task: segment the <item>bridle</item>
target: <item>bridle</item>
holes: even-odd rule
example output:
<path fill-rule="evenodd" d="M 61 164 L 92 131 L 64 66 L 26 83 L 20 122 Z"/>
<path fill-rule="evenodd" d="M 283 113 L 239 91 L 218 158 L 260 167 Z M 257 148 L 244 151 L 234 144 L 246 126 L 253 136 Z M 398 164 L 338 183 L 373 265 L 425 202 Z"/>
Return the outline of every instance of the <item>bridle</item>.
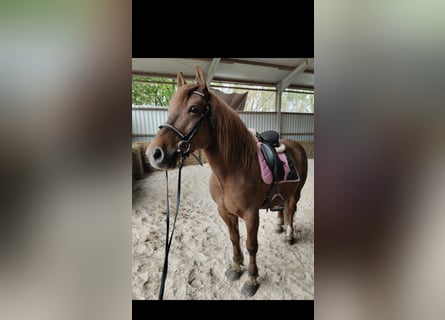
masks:
<path fill-rule="evenodd" d="M 171 124 L 165 123 L 160 125 L 159 128 L 163 128 L 171 130 L 178 135 L 181 139 L 177 146 L 176 152 L 179 154 L 181 163 L 191 154 L 196 158 L 201 165 L 202 164 L 199 158 L 190 151 L 190 143 L 192 139 L 195 135 L 204 120 L 208 117 L 211 128 L 214 129 L 215 127 L 210 111 L 211 109 L 209 94 L 205 94 L 195 90 L 191 93 L 196 94 L 204 98 L 205 102 L 205 109 L 198 120 L 195 124 L 193 128 L 186 134 L 184 134 Z"/>
<path fill-rule="evenodd" d="M 180 199 L 181 173 L 184 161 L 190 154 L 194 156 L 202 167 L 202 163 L 198 157 L 190 151 L 190 143 L 204 120 L 208 118 L 210 127 L 214 130 L 215 126 L 210 112 L 211 108 L 209 95 L 207 95 L 196 90 L 191 93 L 199 95 L 205 99 L 205 109 L 192 129 L 185 135 L 172 125 L 167 123 L 162 124 L 158 127 L 171 130 L 177 134 L 181 139 L 177 146 L 176 152 L 179 154 L 180 160 L 178 172 L 178 178 L 176 202 L 176 210 L 171 234 L 169 234 L 169 218 L 170 212 L 169 208 L 168 185 L 168 170 L 165 171 L 166 175 L 166 238 L 165 253 L 163 269 L 159 294 L 158 299 L 163 301 L 163 296 L 168 267 L 168 256 L 172 239 L 173 237 L 177 217 L 179 209 Z"/>

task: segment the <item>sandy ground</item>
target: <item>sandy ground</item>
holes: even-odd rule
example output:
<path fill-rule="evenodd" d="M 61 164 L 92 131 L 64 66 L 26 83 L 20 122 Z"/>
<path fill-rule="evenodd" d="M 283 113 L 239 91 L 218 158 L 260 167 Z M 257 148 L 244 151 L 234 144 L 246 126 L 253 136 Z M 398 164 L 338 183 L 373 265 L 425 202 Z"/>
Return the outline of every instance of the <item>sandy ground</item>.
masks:
<path fill-rule="evenodd" d="M 284 241 L 284 233 L 277 234 L 273 231 L 277 214 L 260 209 L 260 227 L 258 235 L 259 248 L 257 255 L 259 289 L 253 297 L 246 297 L 241 294 L 240 290 L 247 277 L 247 271 L 243 273 L 240 280 L 233 282 L 227 279 L 224 274 L 231 260 L 232 254 L 232 247 L 226 226 L 220 217 L 208 192 L 208 182 L 211 171 L 207 163 L 202 167 L 198 165 L 187 166 L 182 169 L 181 200 L 174 236 L 170 249 L 167 279 L 165 284 L 164 299 L 203 300 L 314 300 L 314 160 L 309 158 L 308 177 L 299 202 L 294 222 L 297 240 L 294 244 L 290 245 Z M 165 234 L 166 228 L 165 222 L 166 202 L 165 171 L 154 171 L 144 179 L 133 182 L 132 251 L 132 272 L 133 300 L 158 299 L 160 281 L 164 259 Z M 170 222 L 173 222 L 176 199 L 177 170 L 169 171 Z M 240 229 L 242 249 L 245 257 L 245 268 L 248 262 L 248 255 L 245 245 L 246 234 L 244 222 L 240 219 Z"/>

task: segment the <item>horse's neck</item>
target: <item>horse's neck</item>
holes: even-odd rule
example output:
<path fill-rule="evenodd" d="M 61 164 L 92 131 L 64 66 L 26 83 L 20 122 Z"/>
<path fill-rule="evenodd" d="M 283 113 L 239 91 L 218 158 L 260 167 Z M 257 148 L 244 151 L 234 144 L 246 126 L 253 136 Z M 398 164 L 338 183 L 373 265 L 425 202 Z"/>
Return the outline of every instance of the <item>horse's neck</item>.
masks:
<path fill-rule="evenodd" d="M 221 180 L 227 181 L 235 179 L 247 174 L 246 169 L 240 168 L 240 162 L 236 161 L 237 157 L 233 157 L 227 161 L 221 160 L 224 158 L 220 150 L 218 142 L 215 142 L 209 145 L 204 151 L 206 155 L 207 160 L 211 169 L 218 177 Z M 252 162 L 256 154 L 245 154 L 237 156 L 248 156 L 252 158 Z"/>
<path fill-rule="evenodd" d="M 230 168 L 233 166 L 229 163 L 222 163 L 220 154 L 216 147 L 217 146 L 210 146 L 204 150 L 208 162 L 210 167 L 214 173 L 216 173 L 218 177 L 223 178 L 227 177 L 230 172 Z"/>
<path fill-rule="evenodd" d="M 256 168 L 250 168 L 256 154 L 256 145 L 255 140 L 236 112 L 231 109 L 228 105 L 221 101 L 215 96 L 212 101 L 214 105 L 214 112 L 213 117 L 215 121 L 215 128 L 211 135 L 211 140 L 205 150 L 208 162 L 213 171 L 223 178 L 233 179 L 233 177 L 244 175 L 249 175 L 249 171 Z"/>
<path fill-rule="evenodd" d="M 213 173 L 217 178 L 217 179 L 221 185 L 228 185 L 233 184 L 233 173 L 231 173 L 231 166 L 226 164 L 223 165 L 219 159 L 218 161 L 218 156 L 213 152 L 208 152 L 205 151 L 208 163 Z"/>

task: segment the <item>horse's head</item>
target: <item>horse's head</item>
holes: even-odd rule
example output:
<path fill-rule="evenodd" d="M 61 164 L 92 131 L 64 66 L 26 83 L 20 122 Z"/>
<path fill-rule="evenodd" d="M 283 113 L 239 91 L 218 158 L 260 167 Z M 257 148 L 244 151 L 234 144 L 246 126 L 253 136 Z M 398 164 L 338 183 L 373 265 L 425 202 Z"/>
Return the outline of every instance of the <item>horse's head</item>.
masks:
<path fill-rule="evenodd" d="M 196 83 L 186 84 L 183 76 L 181 72 L 178 73 L 177 78 L 178 89 L 173 96 L 169 104 L 168 117 L 166 123 L 161 125 L 160 129 L 148 148 L 146 154 L 152 166 L 159 169 L 170 169 L 176 167 L 180 158 L 185 158 L 193 151 L 204 148 L 210 143 L 211 132 L 213 124 L 211 116 L 210 96 L 202 69 L 198 65 L 196 68 Z"/>

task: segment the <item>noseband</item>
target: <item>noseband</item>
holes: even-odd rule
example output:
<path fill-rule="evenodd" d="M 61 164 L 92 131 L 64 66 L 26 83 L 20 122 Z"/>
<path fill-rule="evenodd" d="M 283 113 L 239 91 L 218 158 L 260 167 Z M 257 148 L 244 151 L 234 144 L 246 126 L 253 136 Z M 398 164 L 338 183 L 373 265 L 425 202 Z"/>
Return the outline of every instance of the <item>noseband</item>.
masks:
<path fill-rule="evenodd" d="M 206 103 L 204 112 L 201 115 L 199 119 L 191 130 L 186 134 L 184 134 L 172 125 L 167 123 L 161 124 L 158 128 L 165 128 L 171 130 L 179 136 L 181 140 L 177 146 L 176 152 L 179 154 L 181 162 L 182 162 L 191 154 L 196 158 L 202 166 L 201 162 L 197 156 L 193 154 L 190 150 L 190 143 L 192 139 L 200 127 L 205 118 L 208 118 L 211 128 L 215 128 L 213 120 L 210 113 L 210 109 L 211 107 L 210 102 L 209 95 L 205 95 L 205 94 L 198 91 L 191 92 L 200 96 L 204 98 Z"/>

